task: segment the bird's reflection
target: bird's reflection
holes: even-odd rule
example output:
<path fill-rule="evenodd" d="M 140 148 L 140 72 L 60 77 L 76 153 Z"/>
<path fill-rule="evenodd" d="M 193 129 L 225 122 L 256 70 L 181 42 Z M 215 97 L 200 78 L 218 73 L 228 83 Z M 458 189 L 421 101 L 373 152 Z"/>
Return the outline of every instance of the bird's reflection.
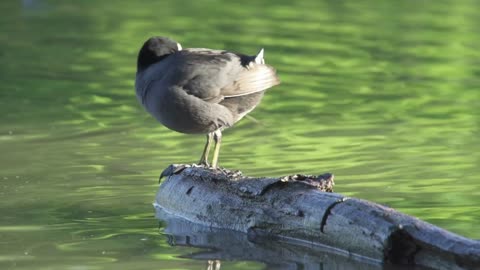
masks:
<path fill-rule="evenodd" d="M 207 260 L 207 268 L 205 269 L 210 270 L 220 270 L 221 268 L 221 261 L 219 260 Z"/>

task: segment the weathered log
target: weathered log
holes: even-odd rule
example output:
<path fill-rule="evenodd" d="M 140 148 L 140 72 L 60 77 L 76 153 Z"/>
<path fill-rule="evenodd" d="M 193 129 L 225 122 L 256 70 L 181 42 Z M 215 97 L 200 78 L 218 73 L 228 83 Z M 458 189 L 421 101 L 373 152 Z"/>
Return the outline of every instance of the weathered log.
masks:
<path fill-rule="evenodd" d="M 356 198 L 348 198 L 336 193 L 331 193 L 333 184 L 333 175 L 327 174 L 315 177 L 311 176 L 297 175 L 278 178 L 252 178 L 243 176 L 240 172 L 233 172 L 226 170 L 212 170 L 207 168 L 184 165 L 171 165 L 161 175 L 169 177 L 161 185 L 156 197 L 156 204 L 166 212 L 204 226 L 240 231 L 252 235 L 269 235 L 300 244 L 328 246 L 350 257 L 375 260 L 395 264 L 418 265 L 441 269 L 480 269 L 480 242 L 462 237 L 410 216 L 398 212 L 391 208 Z"/>

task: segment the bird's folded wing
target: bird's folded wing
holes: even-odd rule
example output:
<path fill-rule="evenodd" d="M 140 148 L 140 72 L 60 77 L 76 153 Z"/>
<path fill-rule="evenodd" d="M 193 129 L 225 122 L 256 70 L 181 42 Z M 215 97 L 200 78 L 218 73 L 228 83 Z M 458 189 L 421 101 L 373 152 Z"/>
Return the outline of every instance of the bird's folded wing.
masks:
<path fill-rule="evenodd" d="M 220 94 L 226 98 L 230 97 L 234 97 L 246 95 L 258 92 L 263 91 L 280 83 L 279 79 L 274 68 L 270 66 L 263 64 L 252 64 L 245 68 L 241 71 L 233 81 L 233 82 L 220 90 Z"/>

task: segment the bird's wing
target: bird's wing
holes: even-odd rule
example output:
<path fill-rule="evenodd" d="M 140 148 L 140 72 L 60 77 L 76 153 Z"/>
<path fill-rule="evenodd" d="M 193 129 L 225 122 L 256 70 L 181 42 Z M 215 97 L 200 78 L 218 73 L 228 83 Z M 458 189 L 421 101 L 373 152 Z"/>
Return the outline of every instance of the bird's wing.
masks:
<path fill-rule="evenodd" d="M 254 64 L 247 68 L 246 68 L 239 73 L 232 83 L 221 89 L 221 93 L 225 98 L 232 97 L 236 97 L 250 94 L 266 90 L 267 89 L 279 84 L 280 82 L 275 70 L 273 67 L 263 64 Z"/>
<path fill-rule="evenodd" d="M 248 56 L 221 51 L 215 51 L 200 49 L 190 50 L 182 53 L 182 60 L 181 77 L 183 80 L 181 83 L 184 90 L 189 94 L 208 102 L 218 103 L 225 98 L 247 95 L 265 90 L 280 83 L 274 68 L 264 64 L 263 55 L 263 49 L 255 56 Z"/>

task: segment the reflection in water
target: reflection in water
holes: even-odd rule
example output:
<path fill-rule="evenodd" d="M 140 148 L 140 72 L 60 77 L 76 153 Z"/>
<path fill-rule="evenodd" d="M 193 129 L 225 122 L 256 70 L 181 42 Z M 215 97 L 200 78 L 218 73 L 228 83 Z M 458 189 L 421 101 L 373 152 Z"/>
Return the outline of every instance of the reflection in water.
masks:
<path fill-rule="evenodd" d="M 205 269 L 210 270 L 220 270 L 221 268 L 221 261 L 219 260 L 207 260 L 207 268 Z"/>
<path fill-rule="evenodd" d="M 183 257 L 206 261 L 208 270 L 221 268 L 221 261 L 256 261 L 265 264 L 266 269 L 288 270 L 319 269 L 371 270 L 388 269 L 413 269 L 390 266 L 384 266 L 377 262 L 366 258 L 352 257 L 347 254 L 337 251 L 331 248 L 317 246 L 306 244 L 302 245 L 289 243 L 281 240 L 263 236 L 204 227 L 170 215 L 157 208 L 156 217 L 166 222 L 164 232 L 167 236 L 170 245 L 175 246 L 193 247 L 200 248 L 200 251 L 181 255 Z"/>

